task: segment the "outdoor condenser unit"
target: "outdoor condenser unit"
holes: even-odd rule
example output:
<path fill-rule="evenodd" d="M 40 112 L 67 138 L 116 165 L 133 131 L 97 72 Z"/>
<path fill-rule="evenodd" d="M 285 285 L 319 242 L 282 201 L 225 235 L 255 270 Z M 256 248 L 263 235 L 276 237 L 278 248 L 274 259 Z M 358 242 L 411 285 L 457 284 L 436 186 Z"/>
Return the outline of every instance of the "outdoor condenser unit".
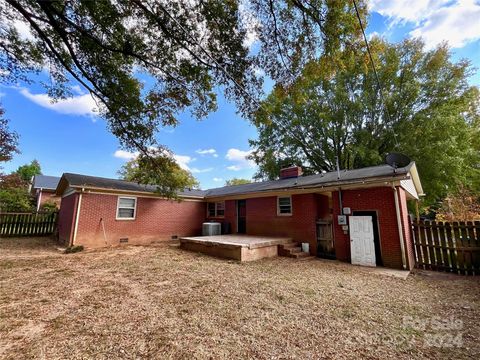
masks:
<path fill-rule="evenodd" d="M 215 222 L 204 222 L 202 228 L 202 235 L 205 236 L 221 235 L 221 223 Z"/>

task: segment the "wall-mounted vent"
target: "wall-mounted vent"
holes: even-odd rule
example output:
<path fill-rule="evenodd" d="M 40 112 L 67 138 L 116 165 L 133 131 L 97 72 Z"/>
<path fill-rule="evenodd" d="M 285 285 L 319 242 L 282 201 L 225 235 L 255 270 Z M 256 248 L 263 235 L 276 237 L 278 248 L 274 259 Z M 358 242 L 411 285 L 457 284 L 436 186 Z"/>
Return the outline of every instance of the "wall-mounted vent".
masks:
<path fill-rule="evenodd" d="M 128 243 L 128 238 L 120 238 L 119 242 L 122 243 Z"/>

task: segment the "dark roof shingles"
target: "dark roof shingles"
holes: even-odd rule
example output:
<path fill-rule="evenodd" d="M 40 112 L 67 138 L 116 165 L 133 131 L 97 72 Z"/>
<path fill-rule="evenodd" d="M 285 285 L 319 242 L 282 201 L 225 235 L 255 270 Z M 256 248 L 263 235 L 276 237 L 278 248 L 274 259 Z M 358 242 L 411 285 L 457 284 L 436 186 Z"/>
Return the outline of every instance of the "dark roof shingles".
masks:
<path fill-rule="evenodd" d="M 38 188 L 46 189 L 55 190 L 60 180 L 60 177 L 41 175 L 35 175 L 32 188 L 36 189 L 40 189 Z"/>
<path fill-rule="evenodd" d="M 188 189 L 179 193 L 180 196 L 204 197 L 217 197 L 235 195 L 258 192 L 297 188 L 320 186 L 373 178 L 393 177 L 397 175 L 404 175 L 408 173 L 413 163 L 408 166 L 394 170 L 390 165 L 383 165 L 351 170 L 344 170 L 340 171 L 340 179 L 337 179 L 337 171 L 301 177 L 260 182 L 216 188 L 208 190 Z M 156 187 L 152 185 L 144 185 L 117 179 L 112 179 L 68 173 L 63 174 L 70 185 L 79 187 L 82 186 L 116 190 L 148 192 L 155 192 Z"/>
<path fill-rule="evenodd" d="M 114 179 L 91 176 L 69 173 L 65 173 L 64 176 L 70 186 L 82 187 L 81 186 L 116 190 L 146 192 L 155 192 L 157 186 L 149 185 L 145 185 L 118 179 Z M 186 196 L 203 197 L 205 192 L 201 190 L 193 189 L 186 189 L 178 194 L 182 196 Z"/>

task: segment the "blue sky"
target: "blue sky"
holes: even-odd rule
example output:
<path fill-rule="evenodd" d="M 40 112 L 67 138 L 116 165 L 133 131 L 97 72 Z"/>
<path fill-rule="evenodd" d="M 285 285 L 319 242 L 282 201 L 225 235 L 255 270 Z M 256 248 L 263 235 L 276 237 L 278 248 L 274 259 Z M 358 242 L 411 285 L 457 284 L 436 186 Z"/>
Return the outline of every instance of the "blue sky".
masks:
<path fill-rule="evenodd" d="M 65 171 L 105 177 L 117 177 L 117 172 L 123 163 L 134 155 L 121 150 L 115 137 L 109 133 L 103 120 L 92 115 L 91 109 L 94 105 L 93 100 L 78 87 L 73 99 L 55 104 L 51 104 L 43 89 L 36 84 L 22 88 L 0 87 L 0 98 L 12 128 L 19 133 L 21 153 L 8 163 L 3 164 L 4 172 L 14 171 L 18 166 L 36 159 L 40 162 L 44 174 L 60 176 Z M 185 115 L 181 116 L 181 124 L 173 129 L 162 129 L 157 136 L 159 143 L 167 145 L 175 154 L 181 166 L 190 170 L 200 182 L 202 188 L 221 187 L 226 180 L 234 177 L 251 178 L 255 171 L 255 165 L 244 158 L 250 150 L 248 140 L 256 137 L 256 128 L 236 114 L 234 106 L 219 96 L 218 111 L 209 115 L 205 120 L 197 121 Z M 379 0 L 370 2 L 371 12 L 368 29 L 369 34 L 378 34 L 391 41 L 398 41 L 411 36 L 420 36 L 432 47 L 442 41 L 451 43 L 454 59 L 467 58 L 480 69 L 480 1 L 468 0 L 449 1 L 445 0 L 418 1 L 410 0 Z M 480 86 L 480 71 L 470 79 L 472 84 Z"/>

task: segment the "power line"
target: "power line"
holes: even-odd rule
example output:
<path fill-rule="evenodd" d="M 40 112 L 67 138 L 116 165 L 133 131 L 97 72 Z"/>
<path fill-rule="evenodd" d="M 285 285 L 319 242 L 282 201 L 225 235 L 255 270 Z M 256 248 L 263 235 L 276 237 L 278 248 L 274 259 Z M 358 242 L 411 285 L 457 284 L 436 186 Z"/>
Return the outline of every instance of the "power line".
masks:
<path fill-rule="evenodd" d="M 385 107 L 386 103 L 383 94 L 383 88 L 378 75 L 373 58 L 371 53 L 370 48 L 361 18 L 356 2 L 356 0 L 352 0 L 355 9 L 356 15 L 358 19 L 363 36 L 374 73 L 376 79 L 378 90 L 380 94 L 381 101 Z M 400 146 L 399 145 L 396 134 L 393 128 L 392 124 L 390 125 L 393 134 L 396 147 Z M 388 119 L 388 122 L 391 123 L 391 120 L 388 113 L 387 109 L 385 109 L 385 113 Z"/>

